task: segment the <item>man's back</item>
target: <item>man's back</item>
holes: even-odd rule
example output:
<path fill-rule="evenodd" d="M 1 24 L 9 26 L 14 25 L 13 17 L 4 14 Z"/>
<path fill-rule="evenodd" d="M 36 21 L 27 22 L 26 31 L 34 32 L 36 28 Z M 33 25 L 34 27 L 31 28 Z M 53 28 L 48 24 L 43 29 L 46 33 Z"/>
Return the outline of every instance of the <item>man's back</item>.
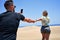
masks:
<path fill-rule="evenodd" d="M 22 15 L 19 14 L 19 15 L 17 13 L 14 13 L 14 12 L 5 12 L 6 13 L 0 14 L 0 35 L 1 35 L 0 39 L 7 40 L 9 39 L 9 40 L 13 40 L 16 36 L 17 29 L 19 24 L 19 20 L 23 20 L 25 18 Z M 21 18 L 22 16 L 23 18 Z M 21 16 L 21 17 L 20 16 Z M 19 17 L 20 17 L 20 18 Z M 10 38 L 10 39 L 9 38 Z"/>

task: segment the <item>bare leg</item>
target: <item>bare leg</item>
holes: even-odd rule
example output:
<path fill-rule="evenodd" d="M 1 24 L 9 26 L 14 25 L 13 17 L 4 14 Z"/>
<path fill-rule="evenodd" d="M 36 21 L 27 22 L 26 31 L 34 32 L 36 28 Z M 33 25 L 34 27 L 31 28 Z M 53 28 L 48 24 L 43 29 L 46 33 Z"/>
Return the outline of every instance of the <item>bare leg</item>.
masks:
<path fill-rule="evenodd" d="M 49 33 L 45 33 L 45 36 L 46 40 L 50 40 L 49 39 L 50 34 Z"/>
<path fill-rule="evenodd" d="M 46 39 L 45 38 L 45 33 L 42 33 L 42 40 Z"/>

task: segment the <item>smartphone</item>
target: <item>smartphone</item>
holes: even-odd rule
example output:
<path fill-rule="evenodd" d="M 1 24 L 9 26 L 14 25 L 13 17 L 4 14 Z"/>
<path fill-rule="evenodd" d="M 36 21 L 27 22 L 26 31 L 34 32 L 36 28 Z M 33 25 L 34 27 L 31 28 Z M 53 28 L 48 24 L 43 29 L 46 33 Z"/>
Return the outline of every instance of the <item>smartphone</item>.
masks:
<path fill-rule="evenodd" d="M 23 13 L 23 9 L 21 9 L 21 13 Z"/>

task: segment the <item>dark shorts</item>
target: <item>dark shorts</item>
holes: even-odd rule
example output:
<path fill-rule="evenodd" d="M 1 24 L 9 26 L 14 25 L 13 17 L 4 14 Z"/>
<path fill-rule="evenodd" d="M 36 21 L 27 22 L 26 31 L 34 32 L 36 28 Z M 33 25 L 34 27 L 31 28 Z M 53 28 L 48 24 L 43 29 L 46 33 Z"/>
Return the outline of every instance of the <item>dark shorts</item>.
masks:
<path fill-rule="evenodd" d="M 41 29 L 41 33 L 50 33 L 51 31 L 49 26 L 42 26 Z"/>

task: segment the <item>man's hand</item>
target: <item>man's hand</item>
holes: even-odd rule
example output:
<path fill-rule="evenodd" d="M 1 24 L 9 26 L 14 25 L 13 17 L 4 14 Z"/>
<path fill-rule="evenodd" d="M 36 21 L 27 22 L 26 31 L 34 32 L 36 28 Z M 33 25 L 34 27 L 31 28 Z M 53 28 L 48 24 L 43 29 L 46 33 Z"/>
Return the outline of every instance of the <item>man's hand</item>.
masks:
<path fill-rule="evenodd" d="M 32 20 L 28 18 L 26 18 L 23 20 L 29 23 L 35 23 L 35 20 Z"/>
<path fill-rule="evenodd" d="M 29 22 L 31 23 L 35 23 L 37 21 L 33 20 L 30 19 Z"/>

